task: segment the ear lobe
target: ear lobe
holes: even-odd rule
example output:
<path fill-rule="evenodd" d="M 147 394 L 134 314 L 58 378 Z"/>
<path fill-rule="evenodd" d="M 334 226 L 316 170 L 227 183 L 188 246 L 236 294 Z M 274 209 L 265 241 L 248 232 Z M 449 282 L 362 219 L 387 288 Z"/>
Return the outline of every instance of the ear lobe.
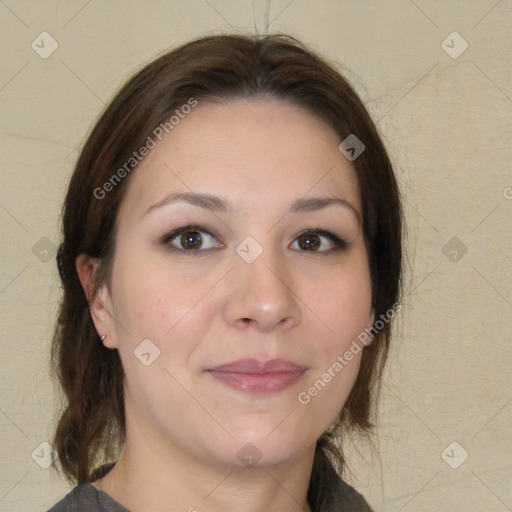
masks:
<path fill-rule="evenodd" d="M 100 263 L 98 259 L 85 254 L 80 254 L 75 261 L 76 270 L 89 305 L 90 313 L 99 337 L 112 333 L 112 328 L 111 303 L 108 289 L 106 284 L 101 284 L 93 297 L 93 291 L 94 279 Z"/>

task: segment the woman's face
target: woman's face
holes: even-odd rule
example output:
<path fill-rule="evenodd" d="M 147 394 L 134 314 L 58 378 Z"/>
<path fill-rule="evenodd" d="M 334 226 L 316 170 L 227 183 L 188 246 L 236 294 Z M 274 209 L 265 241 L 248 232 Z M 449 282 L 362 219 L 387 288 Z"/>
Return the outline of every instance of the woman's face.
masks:
<path fill-rule="evenodd" d="M 354 169 L 337 148 L 341 140 L 332 129 L 311 114 L 278 100 L 230 100 L 223 104 L 200 103 L 150 153 L 133 174 L 118 216 L 115 254 L 110 287 L 103 286 L 99 298 L 105 309 L 95 308 L 94 317 L 98 332 L 111 334 L 107 346 L 118 349 L 126 375 L 124 386 L 128 421 L 137 426 L 127 435 L 140 436 L 159 450 L 181 450 L 205 462 L 226 465 L 272 464 L 290 461 L 309 450 L 341 410 L 356 379 L 362 350 L 340 369 L 335 364 L 361 332 L 372 324 L 370 275 L 361 222 L 361 203 Z M 307 392 L 316 383 L 316 392 Z"/>

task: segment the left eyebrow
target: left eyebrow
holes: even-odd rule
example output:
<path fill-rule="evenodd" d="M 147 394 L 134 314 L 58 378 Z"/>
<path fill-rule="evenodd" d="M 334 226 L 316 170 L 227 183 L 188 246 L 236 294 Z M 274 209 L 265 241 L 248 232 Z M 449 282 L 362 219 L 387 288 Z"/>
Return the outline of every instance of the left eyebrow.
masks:
<path fill-rule="evenodd" d="M 298 199 L 292 203 L 289 212 L 290 213 L 308 212 L 315 211 L 336 205 L 345 207 L 352 211 L 357 218 L 358 221 L 361 225 L 361 215 L 357 209 L 348 201 L 345 199 L 337 197 L 306 197 Z"/>

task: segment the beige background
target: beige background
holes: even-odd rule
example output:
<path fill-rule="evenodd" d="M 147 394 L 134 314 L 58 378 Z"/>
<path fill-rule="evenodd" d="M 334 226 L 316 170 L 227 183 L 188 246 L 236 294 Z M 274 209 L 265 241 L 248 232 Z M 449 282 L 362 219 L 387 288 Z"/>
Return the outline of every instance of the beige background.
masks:
<path fill-rule="evenodd" d="M 0 288 L 2 338 L 0 416 L 2 447 L 0 465 L 0 510 L 44 511 L 68 490 L 68 486 L 37 464 L 30 454 L 49 439 L 55 417 L 55 392 L 48 373 L 48 355 L 59 290 L 53 251 L 58 239 L 59 210 L 77 151 L 95 118 L 121 83 L 156 54 L 196 36 L 224 31 L 281 31 L 300 38 L 344 68 L 371 110 L 392 153 L 404 194 L 408 229 L 408 263 L 404 305 L 385 381 L 377 444 L 381 458 L 373 457 L 364 445 L 356 441 L 351 449 L 352 482 L 378 511 L 504 512 L 512 509 L 512 364 L 512 280 L 511 276 L 512 162 L 512 4 L 510 0 L 453 1 L 399 0 L 387 1 L 235 0 L 147 1 L 8 1 L 0 3 L 2 65 L 0 84 L 2 158 L 0 216 L 3 243 Z M 56 51 L 44 60 L 31 46 L 33 40 L 43 53 L 40 32 L 46 31 L 59 43 Z M 466 450 L 468 459 L 454 470 L 441 456 L 452 442 L 444 457 L 455 467 Z M 44 52 L 51 48 L 49 39 L 45 39 Z M 460 56 L 465 40 L 469 46 Z"/>

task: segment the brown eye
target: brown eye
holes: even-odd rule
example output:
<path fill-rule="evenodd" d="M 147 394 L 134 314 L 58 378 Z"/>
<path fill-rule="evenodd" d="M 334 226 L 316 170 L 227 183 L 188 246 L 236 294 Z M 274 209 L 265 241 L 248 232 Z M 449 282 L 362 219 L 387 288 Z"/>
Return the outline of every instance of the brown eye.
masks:
<path fill-rule="evenodd" d="M 325 255 L 334 253 L 349 248 L 349 243 L 342 239 L 334 233 L 319 229 L 302 232 L 297 237 L 292 244 L 291 248 L 295 250 L 312 252 Z"/>
<path fill-rule="evenodd" d="M 298 237 L 298 241 L 299 245 L 302 250 L 313 251 L 317 250 L 320 247 L 321 243 L 320 237 L 317 234 L 312 233 L 308 234 L 303 234 Z"/>
<path fill-rule="evenodd" d="M 180 236 L 180 240 L 181 246 L 185 249 L 191 250 L 195 250 L 199 249 L 202 245 L 202 239 L 201 234 L 197 231 L 187 231 Z"/>
<path fill-rule="evenodd" d="M 223 248 L 223 246 L 210 231 L 202 227 L 193 225 L 180 227 L 162 238 L 162 244 L 166 245 L 172 252 L 181 253 L 198 254 L 206 251 L 206 250 Z"/>

